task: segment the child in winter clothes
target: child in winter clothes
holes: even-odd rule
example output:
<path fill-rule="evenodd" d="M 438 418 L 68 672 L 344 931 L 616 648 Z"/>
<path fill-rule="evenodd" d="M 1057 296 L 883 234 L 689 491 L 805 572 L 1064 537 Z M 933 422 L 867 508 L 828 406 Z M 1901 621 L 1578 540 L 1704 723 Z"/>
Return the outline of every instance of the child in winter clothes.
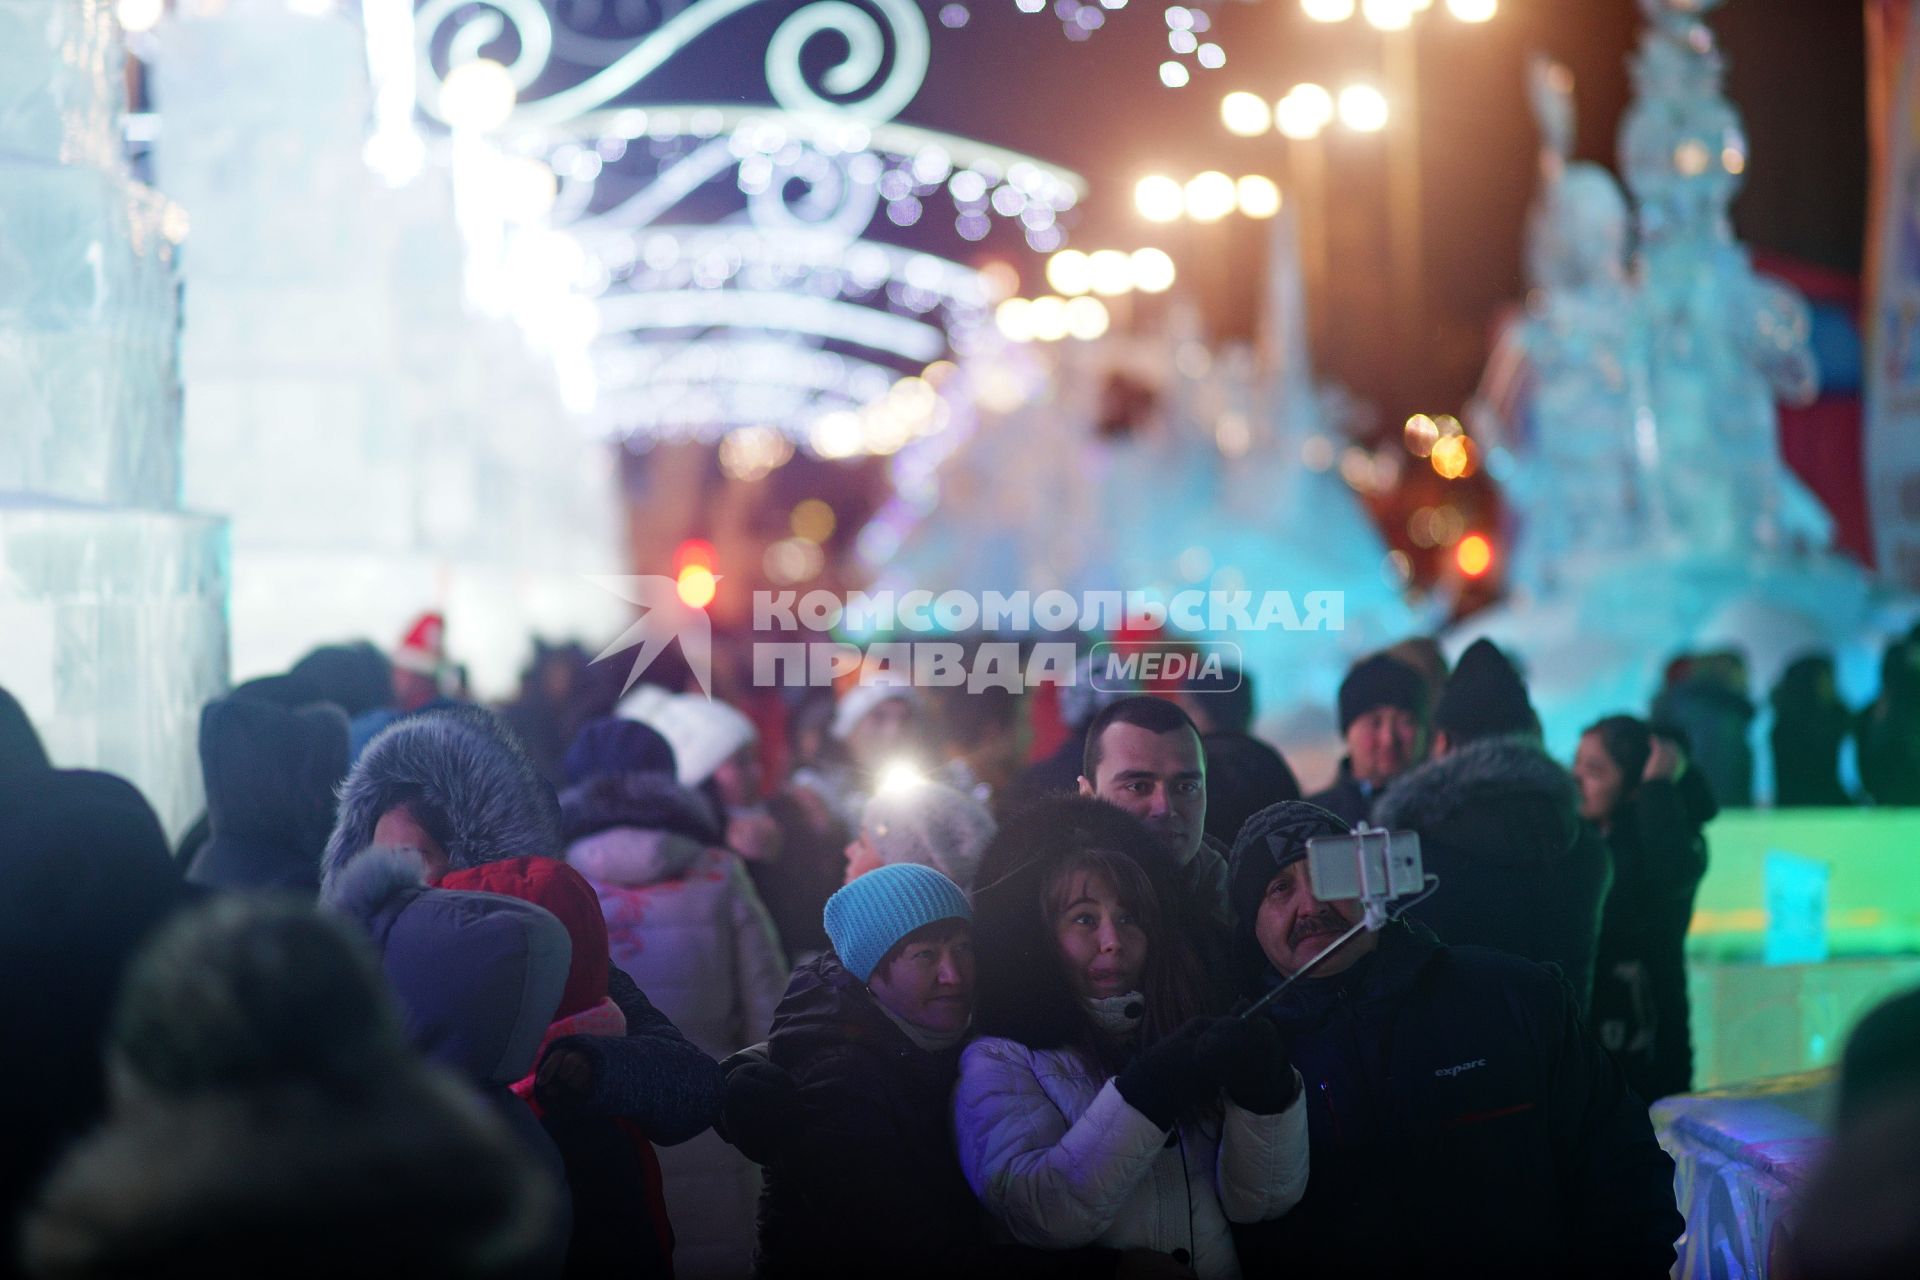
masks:
<path fill-rule="evenodd" d="M 961 1166 L 976 1194 L 1018 1241 L 1058 1250 L 1091 1244 L 1167 1254 L 1202 1280 L 1227 1280 L 1240 1274 L 1228 1223 L 1278 1218 L 1301 1199 L 1307 1176 L 1307 1128 L 1299 1081 L 1275 1032 L 1256 1021 L 1201 1017 L 1214 1001 L 1183 925 L 1162 844 L 1134 818 L 1100 801 L 1066 798 L 1039 802 L 1007 824 L 984 856 L 974 900 L 978 975 L 976 1028 L 985 1034 L 963 1052 L 953 1118 Z"/>
<path fill-rule="evenodd" d="M 598 1276 L 618 1272 L 632 1276 L 672 1275 L 673 1232 L 668 1222 L 659 1163 L 643 1133 L 631 1122 L 565 1108 L 550 1111 L 535 1097 L 535 1075 L 530 1071 L 508 1087 L 532 1108 L 562 1156 L 573 1203 L 573 1228 L 567 1255 L 568 1276 Z M 572 940 L 572 960 L 560 1002 L 542 1040 L 541 1049 L 567 1035 L 624 1036 L 625 1017 L 607 994 L 608 940 L 595 891 L 580 874 L 560 861 L 542 858 L 516 858 L 449 873 L 440 888 L 502 894 L 540 905 L 561 921 Z"/>

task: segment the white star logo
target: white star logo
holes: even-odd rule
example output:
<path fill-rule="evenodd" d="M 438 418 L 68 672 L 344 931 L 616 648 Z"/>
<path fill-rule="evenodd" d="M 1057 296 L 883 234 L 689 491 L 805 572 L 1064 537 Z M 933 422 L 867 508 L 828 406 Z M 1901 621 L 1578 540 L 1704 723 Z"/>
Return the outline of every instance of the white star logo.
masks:
<path fill-rule="evenodd" d="M 638 644 L 640 648 L 622 688 L 623 695 L 637 683 L 655 658 L 677 637 L 682 653 L 702 693 L 711 700 L 711 620 L 704 610 L 691 607 L 681 600 L 675 578 L 659 575 L 587 575 L 592 583 L 640 608 L 640 616 L 592 660 L 598 662 Z"/>

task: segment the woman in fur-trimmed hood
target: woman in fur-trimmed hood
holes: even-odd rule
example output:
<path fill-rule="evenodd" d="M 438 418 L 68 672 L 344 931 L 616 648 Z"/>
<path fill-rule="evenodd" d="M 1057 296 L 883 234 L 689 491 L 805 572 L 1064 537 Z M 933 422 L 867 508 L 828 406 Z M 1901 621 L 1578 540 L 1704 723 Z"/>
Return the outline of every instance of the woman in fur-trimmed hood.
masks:
<path fill-rule="evenodd" d="M 377 844 L 419 850 L 430 884 L 449 871 L 520 856 L 561 857 L 564 849 L 559 800 L 509 731 L 492 713 L 478 707 L 459 707 L 412 716 L 383 731 L 358 758 L 344 785 L 338 813 L 323 863 L 322 903 L 337 905 L 344 870 Z M 707 1129 L 717 1113 L 723 1081 L 717 1063 L 688 1041 L 616 963 L 609 968 L 608 992 L 624 1014 L 628 1029 L 625 1037 L 571 1036 L 548 1047 L 541 1064 L 562 1057 L 567 1070 L 542 1071 L 543 1090 L 570 1081 L 571 1104 L 633 1120 L 658 1144 L 679 1143 Z"/>

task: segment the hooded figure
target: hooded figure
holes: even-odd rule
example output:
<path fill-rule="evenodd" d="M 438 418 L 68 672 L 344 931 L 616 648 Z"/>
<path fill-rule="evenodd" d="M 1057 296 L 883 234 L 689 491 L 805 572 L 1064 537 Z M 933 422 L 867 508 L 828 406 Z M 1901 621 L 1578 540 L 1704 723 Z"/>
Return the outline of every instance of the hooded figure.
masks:
<path fill-rule="evenodd" d="M 1590 999 L 1602 910 L 1612 880 L 1611 857 L 1602 836 L 1579 818 L 1577 785 L 1570 772 L 1546 755 L 1538 741 L 1538 721 L 1517 673 L 1494 646 L 1481 639 L 1461 657 L 1435 715 L 1434 759 L 1401 777 L 1375 802 L 1374 825 L 1419 832 L 1425 869 L 1440 879 L 1433 896 L 1410 911 L 1449 945 L 1487 946 L 1560 967 L 1575 990 L 1583 1017 Z"/>
<path fill-rule="evenodd" d="M 376 842 L 407 842 L 424 856 L 428 883 L 447 871 L 520 856 L 560 857 L 563 847 L 558 799 L 496 717 L 480 708 L 463 707 L 417 715 L 395 724 L 370 743 L 343 785 L 338 815 L 323 863 L 322 901 L 337 906 L 344 896 L 343 876 Z M 562 1053 L 576 1069 L 553 1077 L 553 1084 L 579 1088 L 575 1103 L 591 1111 L 633 1119 L 659 1145 L 679 1143 L 708 1128 L 717 1112 L 723 1081 L 716 1062 L 689 1043 L 616 964 L 608 969 L 608 990 L 628 1024 L 625 1037 L 569 1036 L 546 1047 L 542 1061 Z"/>
<path fill-rule="evenodd" d="M 294 710 L 237 694 L 208 703 L 201 716 L 200 750 L 211 835 L 194 856 L 186 879 L 211 888 L 281 888 L 309 895 L 318 894 L 321 858 L 333 823 L 335 790 L 348 768 L 347 717 L 336 707 L 321 703 Z"/>
<path fill-rule="evenodd" d="M 616 1271 L 637 1276 L 670 1275 L 675 1238 L 668 1220 L 660 1162 L 638 1127 L 620 1119 L 544 1109 L 535 1096 L 535 1079 L 531 1072 L 509 1086 L 533 1111 L 561 1154 L 573 1208 L 573 1229 L 566 1256 L 569 1276 L 602 1276 Z M 543 858 L 517 858 L 454 872 L 443 879 L 441 888 L 503 894 L 542 906 L 564 924 L 572 943 L 572 958 L 559 1004 L 541 1045 L 575 1034 L 624 1035 L 625 1019 L 607 993 L 608 941 L 597 898 L 589 882 L 566 864 Z"/>
<path fill-rule="evenodd" d="M 718 821 L 704 796 L 677 783 L 641 724 L 615 722 L 591 727 L 567 758 L 575 767 L 600 769 L 569 789 L 561 799 L 567 863 L 581 873 L 597 895 L 614 963 L 643 985 L 667 1016 L 703 1051 L 720 1058 L 765 1036 L 788 972 L 770 919 L 740 858 L 723 847 Z M 682 1278 L 742 1274 L 750 1269 L 754 1210 L 760 1191 L 757 1170 L 715 1134 L 706 1133 L 662 1153 L 661 1160 L 677 1242 L 676 1271 Z"/>
<path fill-rule="evenodd" d="M 501 1124 L 451 1075 L 422 1063 L 406 1046 L 383 979 L 364 941 L 294 899 L 216 898 L 165 929 L 131 972 L 115 1018 L 110 1052 L 116 1106 L 111 1121 L 63 1162 L 26 1230 L 28 1266 L 41 1276 L 224 1275 L 488 1277 L 536 1274 L 557 1204 L 557 1187 L 519 1151 Z"/>
<path fill-rule="evenodd" d="M 84 1133 L 103 1115 L 107 1097 L 99 1051 L 125 968 L 141 943 L 182 901 L 182 888 L 158 819 L 133 785 L 109 774 L 54 770 L 34 761 L 38 739 L 16 728 L 10 772 L 0 778 L 0 961 L 11 976 L 0 999 L 0 1173 L 0 1249 L 9 1260 L 18 1211 L 66 1144 Z"/>
<path fill-rule="evenodd" d="M 1305 1080 L 1312 1176 L 1294 1213 L 1238 1231 L 1241 1259 L 1248 1275 L 1353 1276 L 1439 1275 L 1665 1277 L 1684 1223 L 1674 1205 L 1673 1164 L 1656 1142 L 1646 1110 L 1581 1020 L 1566 981 L 1550 969 L 1486 948 L 1444 945 L 1421 925 L 1395 920 L 1376 933 L 1362 933 L 1275 999 L 1266 1011 Z M 1359 917 L 1354 905 L 1314 901 L 1303 861 L 1312 838 L 1347 834 L 1344 820 L 1307 802 L 1288 802 L 1250 818 L 1234 847 L 1231 892 L 1243 996 L 1262 997 L 1281 979 L 1273 955 L 1287 955 L 1294 971 L 1325 948 L 1319 939 Z"/>

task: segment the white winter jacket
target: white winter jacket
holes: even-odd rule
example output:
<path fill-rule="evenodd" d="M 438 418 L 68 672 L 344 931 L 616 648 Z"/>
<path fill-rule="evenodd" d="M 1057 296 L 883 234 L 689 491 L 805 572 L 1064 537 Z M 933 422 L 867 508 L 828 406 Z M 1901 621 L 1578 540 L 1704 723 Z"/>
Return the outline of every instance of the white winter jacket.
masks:
<path fill-rule="evenodd" d="M 954 1106 L 957 1149 L 967 1181 L 995 1218 L 1022 1244 L 1062 1250 L 1089 1245 L 1187 1254 L 1199 1280 L 1231 1280 L 1240 1274 L 1228 1222 L 1254 1222 L 1279 1217 L 1299 1202 L 1307 1186 L 1308 1140 L 1304 1093 L 1278 1115 L 1258 1116 L 1222 1099 L 1222 1115 L 1177 1127 L 1178 1142 L 1124 1100 L 1112 1079 L 1102 1079 L 1070 1050 L 1033 1050 L 1007 1039 L 987 1037 L 974 1041 L 963 1053 Z"/>

